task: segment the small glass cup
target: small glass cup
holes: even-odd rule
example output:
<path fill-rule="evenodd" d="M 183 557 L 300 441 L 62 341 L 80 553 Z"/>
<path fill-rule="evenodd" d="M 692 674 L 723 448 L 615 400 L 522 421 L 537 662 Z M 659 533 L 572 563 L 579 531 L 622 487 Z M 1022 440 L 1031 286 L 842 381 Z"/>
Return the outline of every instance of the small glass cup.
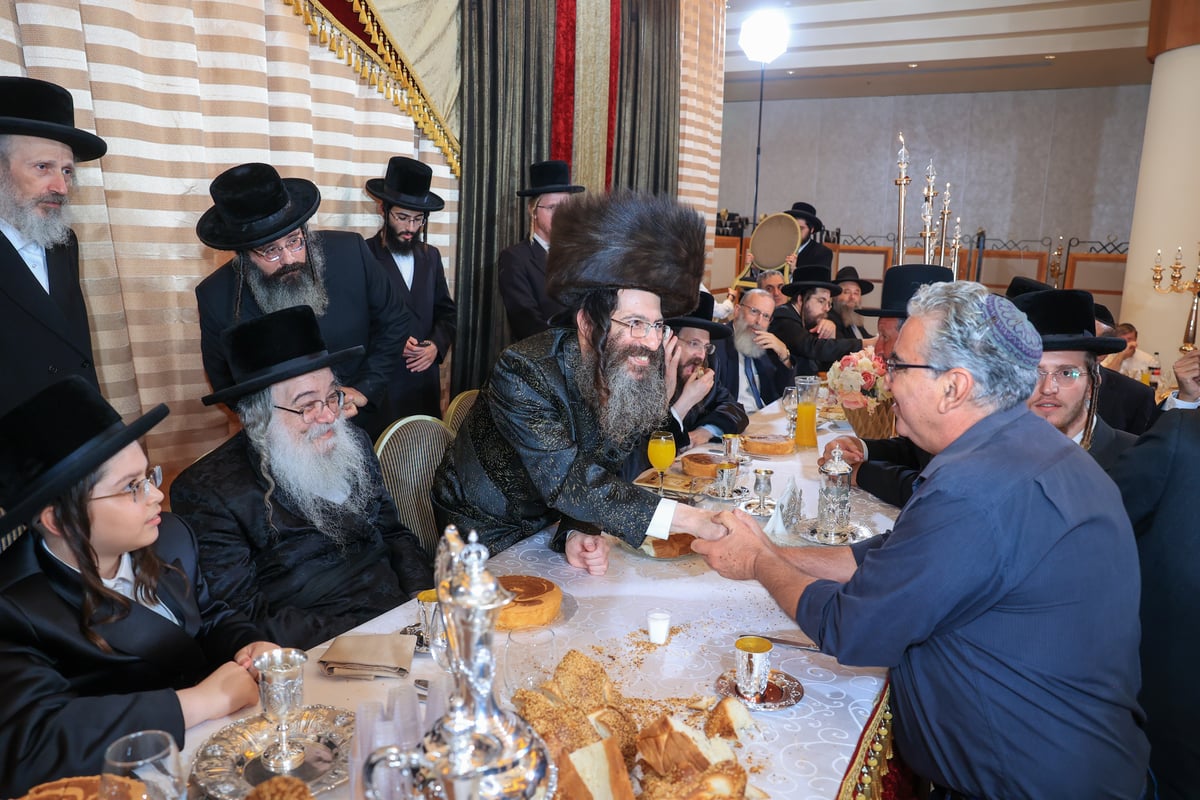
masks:
<path fill-rule="evenodd" d="M 658 645 L 666 644 L 670 633 L 670 612 L 664 609 L 658 608 L 650 610 L 647 614 L 647 629 L 649 641 L 653 644 Z"/>
<path fill-rule="evenodd" d="M 515 629 L 509 632 L 505 651 L 504 676 L 509 698 L 519 689 L 534 689 L 546 682 L 551 678 L 558 663 L 557 647 L 554 632 L 549 628 L 528 627 Z"/>
<path fill-rule="evenodd" d="M 106 749 L 98 796 L 99 800 L 183 800 L 187 794 L 186 780 L 179 752 L 173 737 L 168 733 L 158 730 L 149 730 L 129 734 L 114 741 Z"/>
<path fill-rule="evenodd" d="M 723 460 L 739 463 L 741 434 L 728 433 L 723 435 L 722 441 L 723 445 Z"/>
<path fill-rule="evenodd" d="M 431 622 L 439 607 L 437 590 L 431 588 L 419 592 L 417 596 L 421 639 L 420 644 L 428 649 L 431 637 Z"/>
<path fill-rule="evenodd" d="M 723 461 L 718 463 L 715 484 L 715 492 L 720 499 L 731 499 L 734 494 L 739 471 L 739 464 L 735 461 Z"/>

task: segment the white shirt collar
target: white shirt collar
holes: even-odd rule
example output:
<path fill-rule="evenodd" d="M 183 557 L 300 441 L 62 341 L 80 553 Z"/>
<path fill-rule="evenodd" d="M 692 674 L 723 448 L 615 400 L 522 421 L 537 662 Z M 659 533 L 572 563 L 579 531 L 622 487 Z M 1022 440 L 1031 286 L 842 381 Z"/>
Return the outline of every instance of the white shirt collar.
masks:
<path fill-rule="evenodd" d="M 531 237 L 538 242 L 548 254 L 550 247 L 549 242 L 544 239 L 534 232 Z"/>
<path fill-rule="evenodd" d="M 129 587 L 133 587 L 136 577 L 132 565 L 131 555 L 126 551 L 119 559 L 117 572 L 113 578 L 100 578 L 105 587 L 129 597 L 129 593 L 120 591 L 122 581 Z M 46 551 L 62 564 L 76 573 L 81 574 L 77 567 L 65 561 L 54 552 L 43 537 L 42 546 Z"/>

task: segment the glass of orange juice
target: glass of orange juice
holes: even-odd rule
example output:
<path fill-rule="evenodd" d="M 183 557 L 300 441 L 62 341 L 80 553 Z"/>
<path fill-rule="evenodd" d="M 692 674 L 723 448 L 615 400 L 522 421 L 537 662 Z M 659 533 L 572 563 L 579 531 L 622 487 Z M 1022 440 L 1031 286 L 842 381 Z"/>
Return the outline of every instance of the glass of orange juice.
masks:
<path fill-rule="evenodd" d="M 817 447 L 816 424 L 816 412 L 820 380 L 819 376 L 796 376 L 795 383 L 797 393 L 796 420 L 794 438 L 796 446 L 802 448 L 813 448 Z"/>
<path fill-rule="evenodd" d="M 676 449 L 674 437 L 670 431 L 656 431 L 651 434 L 647 447 L 647 455 L 652 467 L 659 472 L 659 497 L 664 496 L 664 486 L 665 472 L 675 459 Z"/>

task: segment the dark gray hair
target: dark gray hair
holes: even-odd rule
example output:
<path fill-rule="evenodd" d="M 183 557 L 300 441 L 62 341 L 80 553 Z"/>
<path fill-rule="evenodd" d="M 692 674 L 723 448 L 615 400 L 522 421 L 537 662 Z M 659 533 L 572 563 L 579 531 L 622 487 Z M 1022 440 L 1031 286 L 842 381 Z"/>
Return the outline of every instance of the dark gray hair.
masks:
<path fill-rule="evenodd" d="M 259 469 L 268 486 L 263 498 L 269 525 L 274 531 L 272 496 L 276 487 L 271 472 L 268 439 L 268 432 L 274 412 L 272 385 L 239 399 L 237 406 L 237 412 L 251 445 L 251 457 L 257 456 Z"/>
<path fill-rule="evenodd" d="M 1025 402 L 1036 385 L 1038 360 L 1014 350 L 1014 340 L 1022 345 L 1036 341 L 1040 355 L 1040 338 L 1025 316 L 1003 298 L 989 299 L 989 291 L 981 284 L 965 281 L 923 285 L 908 303 L 909 317 L 920 317 L 929 324 L 923 357 L 927 363 L 942 371 L 961 367 L 972 374 L 975 383 L 970 400 L 991 411 L 1002 411 Z M 1003 318 L 998 318 L 992 306 L 999 301 L 1007 304 Z"/>

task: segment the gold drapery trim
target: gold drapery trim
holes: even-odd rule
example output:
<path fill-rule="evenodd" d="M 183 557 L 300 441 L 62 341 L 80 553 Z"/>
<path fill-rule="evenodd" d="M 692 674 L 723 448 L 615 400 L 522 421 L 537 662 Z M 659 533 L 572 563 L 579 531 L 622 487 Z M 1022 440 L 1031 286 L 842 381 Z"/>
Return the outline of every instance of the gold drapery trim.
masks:
<path fill-rule="evenodd" d="M 880 800 L 882 796 L 880 779 L 890 771 L 889 762 L 893 757 L 892 718 L 890 707 L 890 677 L 885 685 L 864 729 L 837 794 L 837 800 Z"/>
<path fill-rule="evenodd" d="M 421 83 L 392 42 L 390 35 L 368 0 L 352 0 L 352 10 L 357 13 L 365 31 L 369 34 L 374 51 L 365 48 L 357 36 L 349 31 L 323 6 L 315 0 L 282 0 L 292 7 L 296 15 L 302 17 L 313 38 L 333 52 L 364 80 L 412 118 L 424 136 L 434 143 L 443 154 L 453 175 L 461 178 L 461 146 L 427 96 Z"/>

